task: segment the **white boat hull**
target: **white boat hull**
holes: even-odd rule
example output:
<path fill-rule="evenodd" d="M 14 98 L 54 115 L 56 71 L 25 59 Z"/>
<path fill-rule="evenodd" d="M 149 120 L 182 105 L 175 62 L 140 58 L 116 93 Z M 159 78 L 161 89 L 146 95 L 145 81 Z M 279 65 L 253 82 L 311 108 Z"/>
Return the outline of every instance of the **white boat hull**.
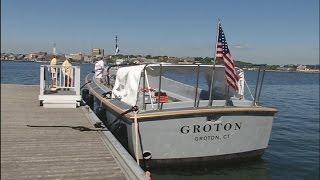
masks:
<path fill-rule="evenodd" d="M 223 116 L 215 121 L 207 121 L 207 117 L 195 117 L 161 120 L 144 121 L 139 123 L 140 139 L 141 145 L 138 145 L 139 149 L 139 159 L 143 159 L 142 154 L 146 152 L 151 154 L 151 160 L 161 161 L 162 160 L 174 162 L 184 159 L 201 158 L 210 158 L 241 153 L 245 156 L 245 152 L 259 151 L 258 154 L 253 153 L 252 155 L 261 155 L 266 147 L 267 148 L 272 127 L 273 116 Z M 128 143 L 128 147 L 131 154 L 135 155 L 135 131 L 133 123 L 127 123 Z"/>
<path fill-rule="evenodd" d="M 138 158 L 142 162 L 148 162 L 155 167 L 170 164 L 179 164 L 187 162 L 194 164 L 201 162 L 213 161 L 213 162 L 246 158 L 257 157 L 261 156 L 268 145 L 269 140 L 272 128 L 273 119 L 277 109 L 258 106 L 252 106 L 253 102 L 242 100 L 232 100 L 232 105 L 226 105 L 226 100 L 214 100 L 213 105 L 208 107 L 208 100 L 201 100 L 198 107 L 195 107 L 196 102 L 187 100 L 174 101 L 155 105 L 161 106 L 161 110 L 154 110 L 149 104 L 142 101 L 137 101 L 144 103 L 138 107 L 143 110 L 137 114 L 138 124 L 139 130 L 137 134 L 134 121 L 134 113 L 129 110 L 133 107 L 115 98 L 107 98 L 105 93 L 112 92 L 110 88 L 95 82 L 95 79 L 88 75 L 87 82 L 92 78 L 93 82 L 87 86 L 90 93 L 94 98 L 95 105 L 91 107 L 92 101 L 88 98 L 89 106 L 94 109 L 104 123 L 134 158 Z M 185 97 L 192 97 L 192 94 L 185 92 Z M 170 94 L 167 89 L 168 95 L 177 98 L 175 93 Z M 163 81 L 163 85 L 167 85 L 169 81 Z M 99 107 L 103 111 L 97 110 Z M 136 135 L 138 134 L 138 144 Z"/>

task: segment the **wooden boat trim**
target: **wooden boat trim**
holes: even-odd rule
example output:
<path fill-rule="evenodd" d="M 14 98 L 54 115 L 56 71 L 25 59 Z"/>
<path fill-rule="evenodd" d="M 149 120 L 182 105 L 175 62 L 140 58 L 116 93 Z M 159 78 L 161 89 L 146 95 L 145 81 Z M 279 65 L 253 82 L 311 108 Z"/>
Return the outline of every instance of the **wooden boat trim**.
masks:
<path fill-rule="evenodd" d="M 120 114 L 126 111 L 126 109 L 123 109 L 117 106 L 110 102 L 111 99 L 107 99 L 102 97 L 101 94 L 97 93 L 91 86 L 88 86 L 89 88 L 90 93 L 94 95 L 97 99 L 99 99 L 102 103 L 103 104 L 108 107 L 112 110 L 118 114 Z M 128 113 L 124 116 L 127 116 L 129 118 L 134 115 L 132 114 L 134 113 Z"/>
<path fill-rule="evenodd" d="M 200 116 L 207 115 L 229 115 L 233 114 L 242 115 L 259 115 L 274 116 L 275 113 L 277 113 L 277 109 L 273 108 L 257 106 L 247 107 L 233 107 L 227 106 L 229 107 L 214 107 L 192 108 L 194 107 L 180 109 L 157 111 L 148 112 L 137 114 L 138 121 L 153 120 L 170 119 L 182 117 Z M 128 110 L 119 107 L 115 105 L 108 99 L 104 98 L 98 93 L 89 85 L 89 91 L 97 98 L 102 102 L 102 104 L 109 108 L 117 114 L 121 114 Z M 131 112 L 124 115 L 125 118 L 133 122 L 134 120 L 134 114 Z"/>
<path fill-rule="evenodd" d="M 138 117 L 140 121 L 143 120 L 152 119 L 156 118 L 156 119 L 184 117 L 210 115 L 235 115 L 233 114 L 242 115 L 262 115 L 273 116 L 277 111 L 277 110 L 273 108 L 263 107 L 208 107 L 206 108 L 202 108 L 194 109 L 190 108 L 186 109 L 178 109 L 165 111 L 151 112 L 146 113 L 138 114 L 137 119 Z"/>

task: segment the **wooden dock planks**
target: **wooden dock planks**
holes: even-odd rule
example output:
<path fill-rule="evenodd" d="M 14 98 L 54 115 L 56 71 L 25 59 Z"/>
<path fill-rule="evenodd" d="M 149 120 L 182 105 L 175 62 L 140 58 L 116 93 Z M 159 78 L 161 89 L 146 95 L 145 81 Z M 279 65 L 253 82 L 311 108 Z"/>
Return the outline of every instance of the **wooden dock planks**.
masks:
<path fill-rule="evenodd" d="M 105 146 L 100 137 L 97 130 L 93 128 L 89 121 L 84 114 L 81 108 L 71 109 L 48 109 L 40 107 L 38 99 L 39 86 L 17 85 L 1 84 L 1 179 L 127 179 L 110 152 Z M 81 127 L 85 127 L 85 131 L 80 130 Z"/>

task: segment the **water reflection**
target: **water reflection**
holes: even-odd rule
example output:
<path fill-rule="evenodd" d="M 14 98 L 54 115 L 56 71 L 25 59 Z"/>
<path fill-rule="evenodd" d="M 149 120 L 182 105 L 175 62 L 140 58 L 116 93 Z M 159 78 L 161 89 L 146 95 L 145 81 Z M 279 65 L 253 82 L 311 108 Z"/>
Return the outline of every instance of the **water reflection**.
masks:
<path fill-rule="evenodd" d="M 262 158 L 257 160 L 248 162 L 239 162 L 234 164 L 214 165 L 209 165 L 206 167 L 194 167 L 184 168 L 186 167 L 180 168 L 161 169 L 149 170 L 152 174 L 152 179 L 155 180 L 165 179 L 166 180 L 175 180 L 179 179 L 188 180 L 209 180 L 216 179 L 231 180 L 238 179 L 242 180 L 259 179 L 263 180 L 264 179 L 268 179 L 267 174 L 267 164 Z"/>

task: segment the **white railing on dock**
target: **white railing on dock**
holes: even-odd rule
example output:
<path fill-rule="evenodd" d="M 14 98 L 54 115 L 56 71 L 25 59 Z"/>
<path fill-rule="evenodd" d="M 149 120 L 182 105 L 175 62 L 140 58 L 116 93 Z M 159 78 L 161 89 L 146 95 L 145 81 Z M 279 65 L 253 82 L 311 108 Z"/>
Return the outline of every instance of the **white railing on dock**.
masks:
<path fill-rule="evenodd" d="M 49 65 L 41 65 L 40 68 L 40 95 L 44 95 L 46 91 L 59 90 L 67 90 L 74 91 L 76 95 L 80 95 L 80 67 L 78 66 L 64 67 L 61 65 L 57 65 L 53 66 Z"/>

